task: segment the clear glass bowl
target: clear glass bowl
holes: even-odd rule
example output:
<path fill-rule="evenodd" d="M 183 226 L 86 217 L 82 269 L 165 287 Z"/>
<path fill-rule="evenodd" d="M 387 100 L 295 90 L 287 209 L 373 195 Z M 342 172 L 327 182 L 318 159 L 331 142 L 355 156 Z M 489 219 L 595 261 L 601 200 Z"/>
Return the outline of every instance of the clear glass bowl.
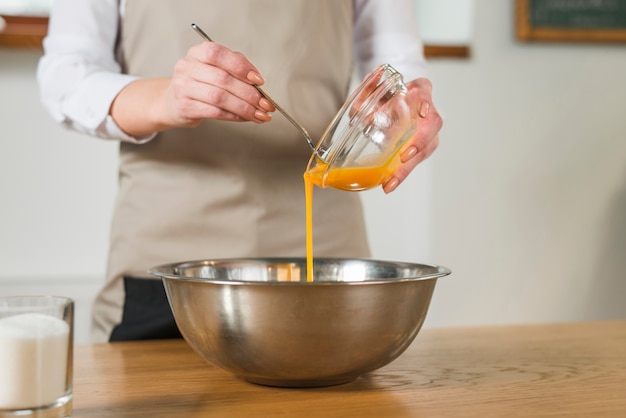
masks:
<path fill-rule="evenodd" d="M 313 183 L 321 187 L 331 187 L 342 190 L 357 191 L 373 188 L 383 183 L 400 166 L 400 153 L 406 141 L 412 137 L 417 127 L 418 115 L 417 104 L 412 101 L 401 74 L 390 65 L 385 64 L 378 67 L 355 89 L 326 129 L 317 145 L 308 165 L 306 174 Z"/>

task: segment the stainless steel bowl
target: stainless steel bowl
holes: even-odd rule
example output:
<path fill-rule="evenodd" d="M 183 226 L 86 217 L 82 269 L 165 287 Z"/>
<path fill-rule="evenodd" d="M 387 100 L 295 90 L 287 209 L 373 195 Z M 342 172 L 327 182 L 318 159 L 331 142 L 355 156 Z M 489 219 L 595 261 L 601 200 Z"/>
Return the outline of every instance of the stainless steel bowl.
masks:
<path fill-rule="evenodd" d="M 311 387 L 336 385 L 352 381 L 360 375 L 380 368 L 400 356 L 416 337 L 425 319 L 437 279 L 451 273 L 446 267 L 419 264 L 359 259 L 314 259 L 314 282 L 306 282 L 306 258 L 265 258 L 261 259 L 230 259 L 189 261 L 158 266 L 149 270 L 152 275 L 162 278 L 176 322 L 183 336 L 193 349 L 208 361 L 254 383 L 285 387 Z"/>

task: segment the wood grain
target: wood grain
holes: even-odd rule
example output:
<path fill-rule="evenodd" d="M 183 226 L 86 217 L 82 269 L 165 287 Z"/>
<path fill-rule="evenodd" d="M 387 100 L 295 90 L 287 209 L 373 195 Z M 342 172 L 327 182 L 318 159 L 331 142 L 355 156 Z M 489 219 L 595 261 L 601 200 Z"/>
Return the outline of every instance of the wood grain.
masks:
<path fill-rule="evenodd" d="M 75 349 L 74 417 L 198 417 L 202 416 L 235 417 L 275 416 L 286 417 L 537 417 L 548 416 L 571 417 L 626 417 L 626 321 L 523 326 L 423 330 L 406 352 L 388 366 L 362 377 L 351 383 L 334 387 L 311 389 L 290 389 L 266 387 L 248 383 L 204 361 L 181 340 L 80 345 Z"/>

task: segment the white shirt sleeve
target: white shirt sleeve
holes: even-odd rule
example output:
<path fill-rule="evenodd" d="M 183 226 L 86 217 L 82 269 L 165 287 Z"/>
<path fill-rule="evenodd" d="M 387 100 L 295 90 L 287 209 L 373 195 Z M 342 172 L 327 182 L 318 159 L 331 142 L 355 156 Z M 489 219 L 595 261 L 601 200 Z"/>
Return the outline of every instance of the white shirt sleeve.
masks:
<path fill-rule="evenodd" d="M 354 55 L 357 74 L 361 79 L 378 65 L 385 63 L 390 64 L 403 74 L 405 81 L 427 76 L 427 67 L 423 52 L 423 45 L 418 30 L 414 0 L 354 0 Z"/>
<path fill-rule="evenodd" d="M 154 135 L 143 138 L 136 138 L 129 136 L 120 129 L 109 114 L 110 105 L 119 92 L 128 84 L 138 78 L 128 75 L 122 74 L 120 64 L 116 58 L 116 48 L 120 18 L 119 0 L 55 0 L 50 17 L 48 34 L 44 40 L 44 54 L 38 63 L 37 76 L 42 104 L 56 121 L 68 127 L 93 136 L 139 143 L 149 141 Z"/>

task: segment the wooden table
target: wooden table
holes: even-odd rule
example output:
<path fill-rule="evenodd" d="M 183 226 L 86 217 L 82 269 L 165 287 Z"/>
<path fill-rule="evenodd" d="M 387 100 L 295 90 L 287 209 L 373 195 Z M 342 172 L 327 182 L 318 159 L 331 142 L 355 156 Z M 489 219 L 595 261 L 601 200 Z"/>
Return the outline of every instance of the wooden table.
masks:
<path fill-rule="evenodd" d="M 76 345 L 74 380 L 74 417 L 292 417 L 626 417 L 626 320 L 590 323 L 422 330 L 408 350 L 392 363 L 351 383 L 333 387 L 310 389 L 272 388 L 249 383 L 205 362 L 181 340 L 83 345 Z"/>

